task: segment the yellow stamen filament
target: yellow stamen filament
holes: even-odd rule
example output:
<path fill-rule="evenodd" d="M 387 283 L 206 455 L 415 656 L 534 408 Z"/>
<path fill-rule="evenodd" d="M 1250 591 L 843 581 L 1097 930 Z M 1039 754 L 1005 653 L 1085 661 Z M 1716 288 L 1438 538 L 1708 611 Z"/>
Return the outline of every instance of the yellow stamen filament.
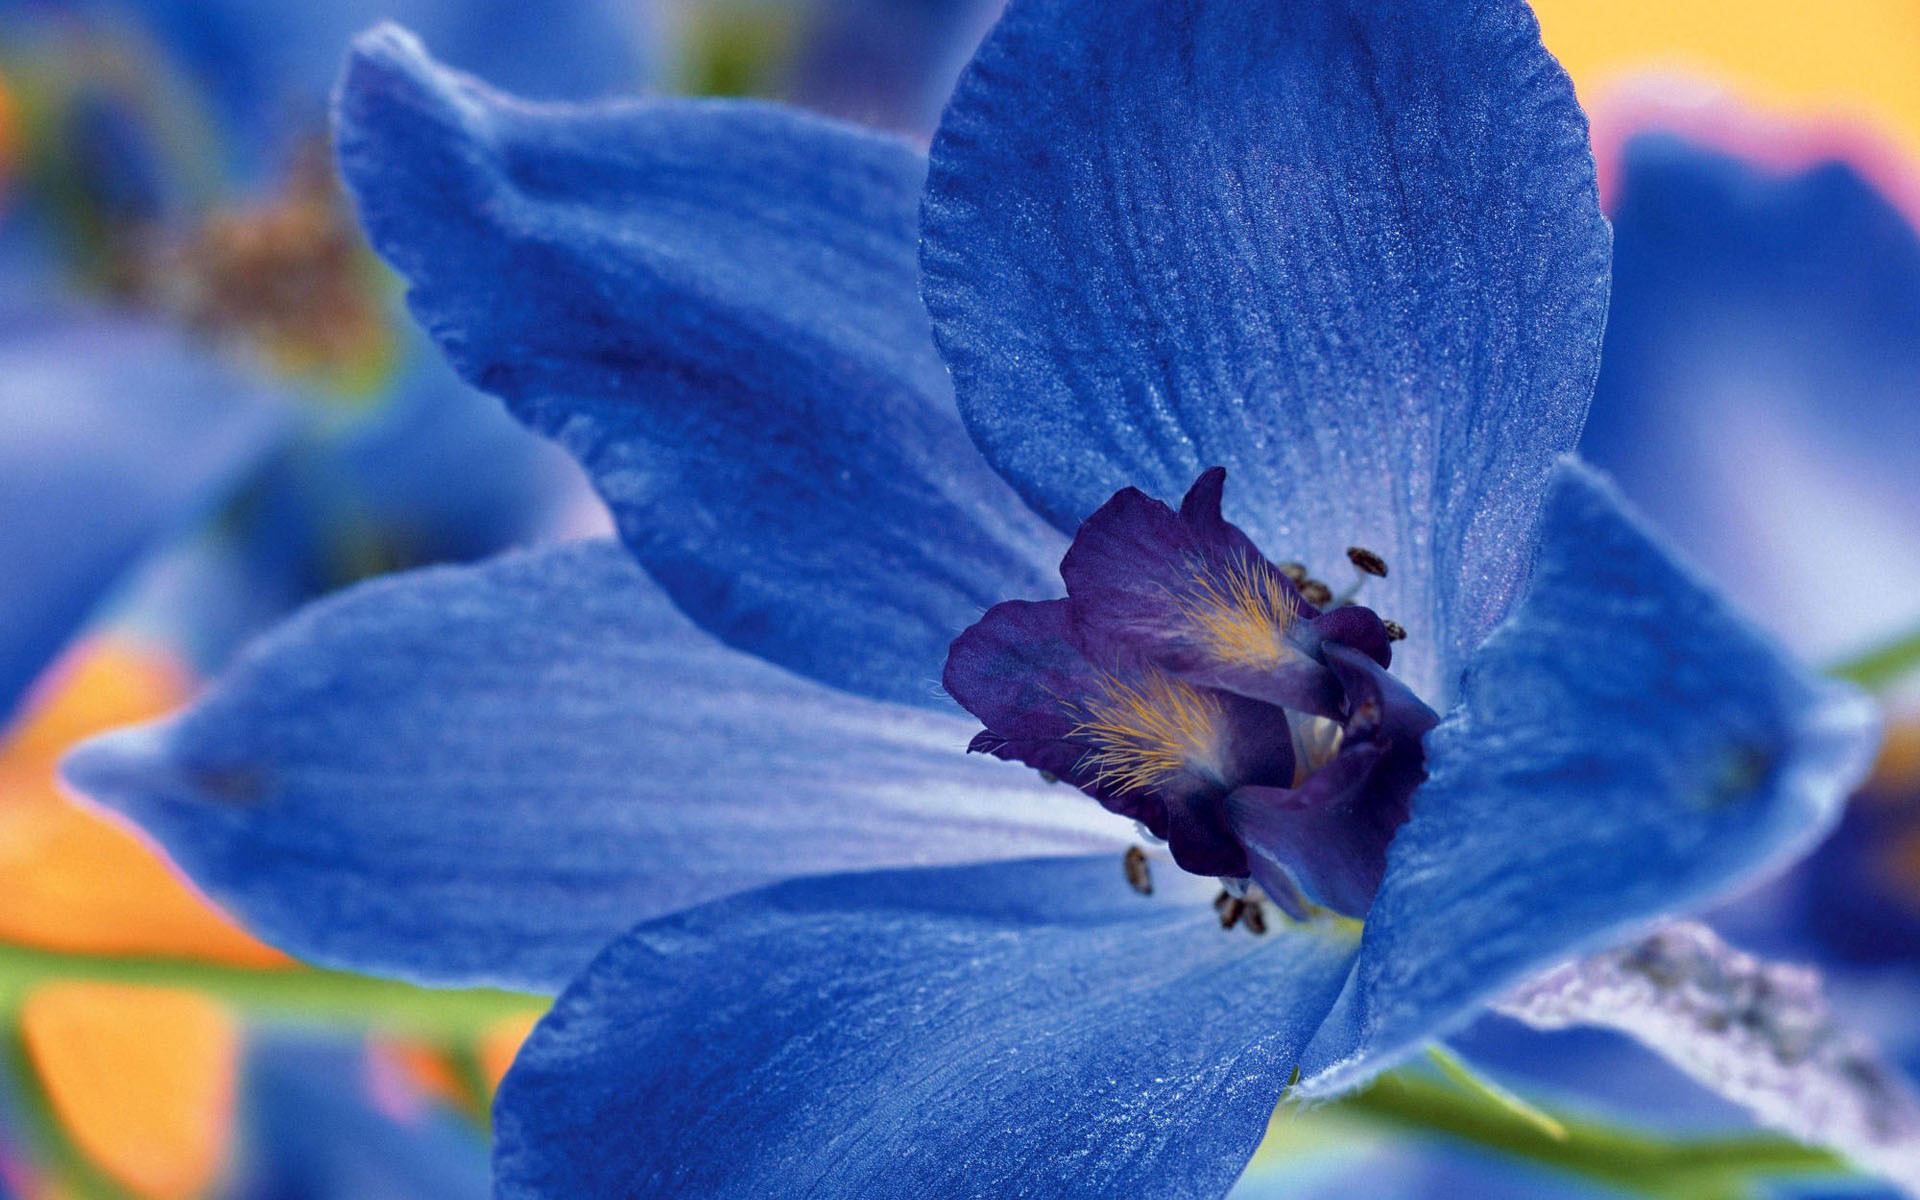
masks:
<path fill-rule="evenodd" d="M 1094 782 L 1121 792 L 1152 791 L 1191 771 L 1219 778 L 1224 774 L 1222 735 L 1226 724 L 1219 698 L 1149 667 L 1137 686 L 1106 675 L 1101 695 L 1084 704 L 1085 718 L 1069 736 L 1095 746 L 1082 764 L 1092 770 Z"/>
<path fill-rule="evenodd" d="M 1295 600 L 1276 571 L 1265 562 L 1242 553 L 1227 564 L 1224 572 L 1216 573 L 1211 564 L 1196 563 L 1193 573 L 1194 589 L 1176 598 L 1183 616 L 1193 625 L 1213 657 L 1220 662 L 1257 668 L 1274 667 L 1299 653 L 1288 643 L 1285 635 L 1299 615 Z"/>

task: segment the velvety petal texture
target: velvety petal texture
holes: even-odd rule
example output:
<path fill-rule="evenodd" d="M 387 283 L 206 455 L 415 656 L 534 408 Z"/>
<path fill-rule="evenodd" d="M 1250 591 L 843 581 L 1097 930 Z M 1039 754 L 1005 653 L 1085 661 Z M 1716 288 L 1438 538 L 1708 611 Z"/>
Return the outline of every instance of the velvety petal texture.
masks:
<path fill-rule="evenodd" d="M 797 874 L 1110 848 L 1116 859 L 1130 828 L 1086 798 L 1020 768 L 961 753 L 974 727 L 964 719 L 854 698 L 717 645 L 681 616 L 617 544 L 604 540 L 505 558 L 479 568 L 436 568 L 366 585 L 315 606 L 249 653 L 203 701 L 176 719 L 85 744 L 66 763 L 75 788 L 126 813 L 159 840 L 191 876 L 262 936 L 310 960 L 430 981 L 557 987 L 632 922 Z"/>
<path fill-rule="evenodd" d="M 924 291 L 967 423 L 989 458 L 1032 503 L 1067 531 L 1123 486 L 1174 496 L 1205 467 L 1225 465 L 1235 483 L 1227 512 L 1269 555 L 1332 573 L 1351 544 L 1375 550 L 1395 569 L 1366 602 L 1413 634 L 1400 648 L 1407 680 L 1431 702 L 1448 698 L 1455 667 L 1507 610 L 1525 580 L 1537 508 L 1553 458 L 1573 446 L 1592 387 L 1605 311 L 1609 237 L 1597 204 L 1585 119 L 1520 0 L 1463 6 L 1438 0 L 1015 0 L 963 77 L 934 144 L 924 219 Z"/>
<path fill-rule="evenodd" d="M 1559 469 L 1550 494 L 1532 590 L 1511 620 L 1490 638 L 1468 671 L 1463 703 L 1427 738 L 1429 779 L 1414 797 L 1411 817 L 1389 850 L 1386 875 L 1368 922 L 1354 978 L 1312 1050 L 1306 1086 L 1327 1092 L 1358 1081 L 1467 1019 L 1479 1005 L 1545 965 L 1608 943 L 1661 914 L 1692 907 L 1789 859 L 1821 836 L 1870 762 L 1878 726 L 1873 708 L 1855 690 L 1811 677 L 1655 542 L 1598 476 L 1571 461 Z"/>
<path fill-rule="evenodd" d="M 412 283 L 411 305 L 464 376 L 576 454 L 614 510 L 623 538 L 679 605 L 722 640 L 839 687 L 908 704 L 943 704 L 934 686 L 948 641 L 989 605 L 1008 596 L 1046 596 L 1063 543 L 980 459 L 959 423 L 916 291 L 916 207 L 925 161 L 903 143 L 767 105 L 666 100 L 592 110 L 525 106 L 435 65 L 409 36 L 387 27 L 356 43 L 336 114 L 342 164 L 374 243 Z"/>
<path fill-rule="evenodd" d="M 1354 950 L 1348 922 L 1285 927 L 1261 936 L 1221 928 L 1207 900 L 1215 886 L 1162 865 L 1152 897 L 1129 889 L 1116 859 L 1103 856 L 845 876 L 794 882 L 641 926 L 615 944 L 563 995 L 524 1047 L 496 1103 L 496 1195 L 502 1200 L 692 1196 L 1193 1197 L 1224 1196 L 1252 1152 L 1310 1034 L 1338 989 Z"/>
<path fill-rule="evenodd" d="M 274 397 L 232 372 L 172 331 L 123 319 L 42 317 L 0 322 L 0 553 L 0 719 L 13 710 L 22 692 L 132 565 L 166 533 L 178 533 L 264 456 L 287 427 L 285 411 Z"/>
<path fill-rule="evenodd" d="M 1920 389 L 1920 231 L 1852 168 L 1833 162 L 1791 175 L 1757 167 L 1669 136 L 1646 136 L 1626 148 L 1614 206 L 1616 249 L 1613 300 L 1599 385 L 1581 453 L 1616 475 L 1623 491 L 1766 625 L 1817 662 L 1847 654 L 1920 625 L 1920 439 L 1910 436 Z"/>

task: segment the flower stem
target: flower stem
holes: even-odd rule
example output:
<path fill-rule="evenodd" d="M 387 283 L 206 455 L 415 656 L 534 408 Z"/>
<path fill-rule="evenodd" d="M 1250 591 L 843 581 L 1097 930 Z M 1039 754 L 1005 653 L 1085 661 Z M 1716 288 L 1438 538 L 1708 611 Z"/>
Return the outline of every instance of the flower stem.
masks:
<path fill-rule="evenodd" d="M 1534 1126 L 1553 1141 L 1566 1141 L 1569 1135 L 1564 1124 L 1497 1084 L 1476 1073 L 1450 1051 L 1435 1043 L 1428 1048 L 1427 1055 L 1444 1076 L 1455 1084 L 1504 1109 Z"/>
<path fill-rule="evenodd" d="M 75 953 L 0 943 L 0 1011 L 10 1011 L 36 985 L 62 979 L 190 989 L 225 1003 L 246 1016 L 271 1021 L 320 1021 L 335 1025 L 407 1035 L 434 1040 L 464 1040 L 484 1034 L 500 1022 L 545 1009 L 546 997 L 496 989 L 434 989 L 342 972 L 306 967 L 252 968 L 188 959 Z"/>
<path fill-rule="evenodd" d="M 1870 691 L 1883 690 L 1920 671 L 1920 629 L 1915 629 L 1873 648 L 1830 666 L 1827 673 L 1855 684 Z"/>
<path fill-rule="evenodd" d="M 1438 1134 L 1653 1197 L 1736 1197 L 1750 1194 L 1750 1182 L 1756 1175 L 1848 1175 L 1846 1163 L 1830 1153 L 1772 1135 L 1675 1138 L 1564 1114 L 1548 1117 L 1563 1135 L 1557 1137 L 1538 1122 L 1537 1110 L 1521 1114 L 1504 1102 L 1405 1069 L 1388 1074 L 1331 1107 L 1335 1111 L 1414 1131 Z"/>

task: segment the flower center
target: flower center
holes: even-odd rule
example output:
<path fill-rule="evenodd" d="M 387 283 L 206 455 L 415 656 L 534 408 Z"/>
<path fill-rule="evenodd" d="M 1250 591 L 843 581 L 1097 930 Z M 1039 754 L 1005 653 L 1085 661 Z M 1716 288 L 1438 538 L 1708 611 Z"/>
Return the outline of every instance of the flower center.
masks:
<path fill-rule="evenodd" d="M 1186 773 L 1222 784 L 1229 771 L 1224 752 L 1224 707 L 1211 691 L 1194 687 L 1149 666 L 1134 684 L 1109 675 L 1101 693 L 1085 703 L 1086 718 L 1069 735 L 1091 747 L 1081 764 L 1102 787 L 1128 793 L 1148 793 L 1173 785 Z"/>
<path fill-rule="evenodd" d="M 1264 928 L 1260 895 L 1299 917 L 1317 905 L 1354 917 L 1364 915 L 1384 869 L 1385 851 L 1424 775 L 1422 740 L 1435 715 L 1388 673 L 1392 642 L 1406 635 L 1353 601 L 1367 579 L 1386 576 L 1388 564 L 1366 549 L 1349 550 L 1356 582 L 1338 596 L 1299 564 L 1275 565 L 1220 513 L 1225 471 L 1216 468 L 1202 475 L 1176 510 L 1128 488 L 1084 522 L 1062 563 L 1067 599 L 999 604 L 954 643 L 944 678 L 949 692 L 986 726 L 970 748 L 1029 765 L 1078 787 L 1110 810 L 1138 821 L 1189 872 L 1220 877 L 1228 890 L 1226 927 Z M 1136 881 L 1136 861 L 1130 855 L 1126 877 Z"/>
<path fill-rule="evenodd" d="M 1192 624 L 1209 651 L 1217 660 L 1255 667 L 1276 667 L 1299 653 L 1285 636 L 1299 617 L 1297 594 L 1277 568 L 1263 560 L 1236 553 L 1223 570 L 1216 572 L 1208 563 L 1196 560 L 1187 564 L 1193 583 L 1191 592 L 1173 597 L 1183 617 Z"/>

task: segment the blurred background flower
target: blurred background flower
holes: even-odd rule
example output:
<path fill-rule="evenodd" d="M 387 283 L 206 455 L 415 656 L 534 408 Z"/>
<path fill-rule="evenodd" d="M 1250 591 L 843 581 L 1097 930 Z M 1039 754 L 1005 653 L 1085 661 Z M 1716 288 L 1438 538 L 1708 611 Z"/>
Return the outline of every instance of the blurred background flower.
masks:
<path fill-rule="evenodd" d="M 508 996 L 422 1001 L 389 984 L 370 992 L 289 962 L 217 913 L 143 842 L 60 792 L 53 765 L 75 740 L 176 707 L 253 635 L 310 598 L 377 573 L 601 530 L 607 520 L 570 461 L 457 381 L 402 312 L 397 287 L 367 252 L 323 152 L 326 97 L 349 35 L 383 18 L 407 23 L 449 62 L 516 92 L 565 100 L 659 90 L 772 96 L 926 139 L 952 80 L 999 7 L 993 0 L 289 0 L 0 0 L 0 722 L 0 1005 L 8 1027 L 0 1076 L 0 1197 L 483 1197 L 487 1097 L 525 1024 L 526 1001 Z M 1848 0 L 1816 7 L 1777 0 L 1538 0 L 1543 29 L 1593 116 L 1606 207 L 1616 223 L 1614 298 L 1602 377 L 1584 450 L 1800 655 L 1870 683 L 1896 705 L 1882 768 L 1828 845 L 1795 872 L 1713 918 L 1735 942 L 1823 965 L 1842 1006 L 1920 1065 L 1920 700 L 1911 684 L 1920 618 L 1920 491 L 1912 483 L 1920 360 L 1920 9 L 1907 0 Z M 1242 1187 L 1248 1197 L 1351 1192 L 1360 1171 L 1372 1196 L 1589 1194 L 1568 1175 L 1491 1159 L 1464 1140 L 1339 1111 L 1283 1119 Z M 1489 1017 L 1456 1047 L 1503 1079 L 1594 1112 L 1716 1132 L 1746 1128 L 1735 1112 L 1612 1034 L 1541 1035 Z"/>

